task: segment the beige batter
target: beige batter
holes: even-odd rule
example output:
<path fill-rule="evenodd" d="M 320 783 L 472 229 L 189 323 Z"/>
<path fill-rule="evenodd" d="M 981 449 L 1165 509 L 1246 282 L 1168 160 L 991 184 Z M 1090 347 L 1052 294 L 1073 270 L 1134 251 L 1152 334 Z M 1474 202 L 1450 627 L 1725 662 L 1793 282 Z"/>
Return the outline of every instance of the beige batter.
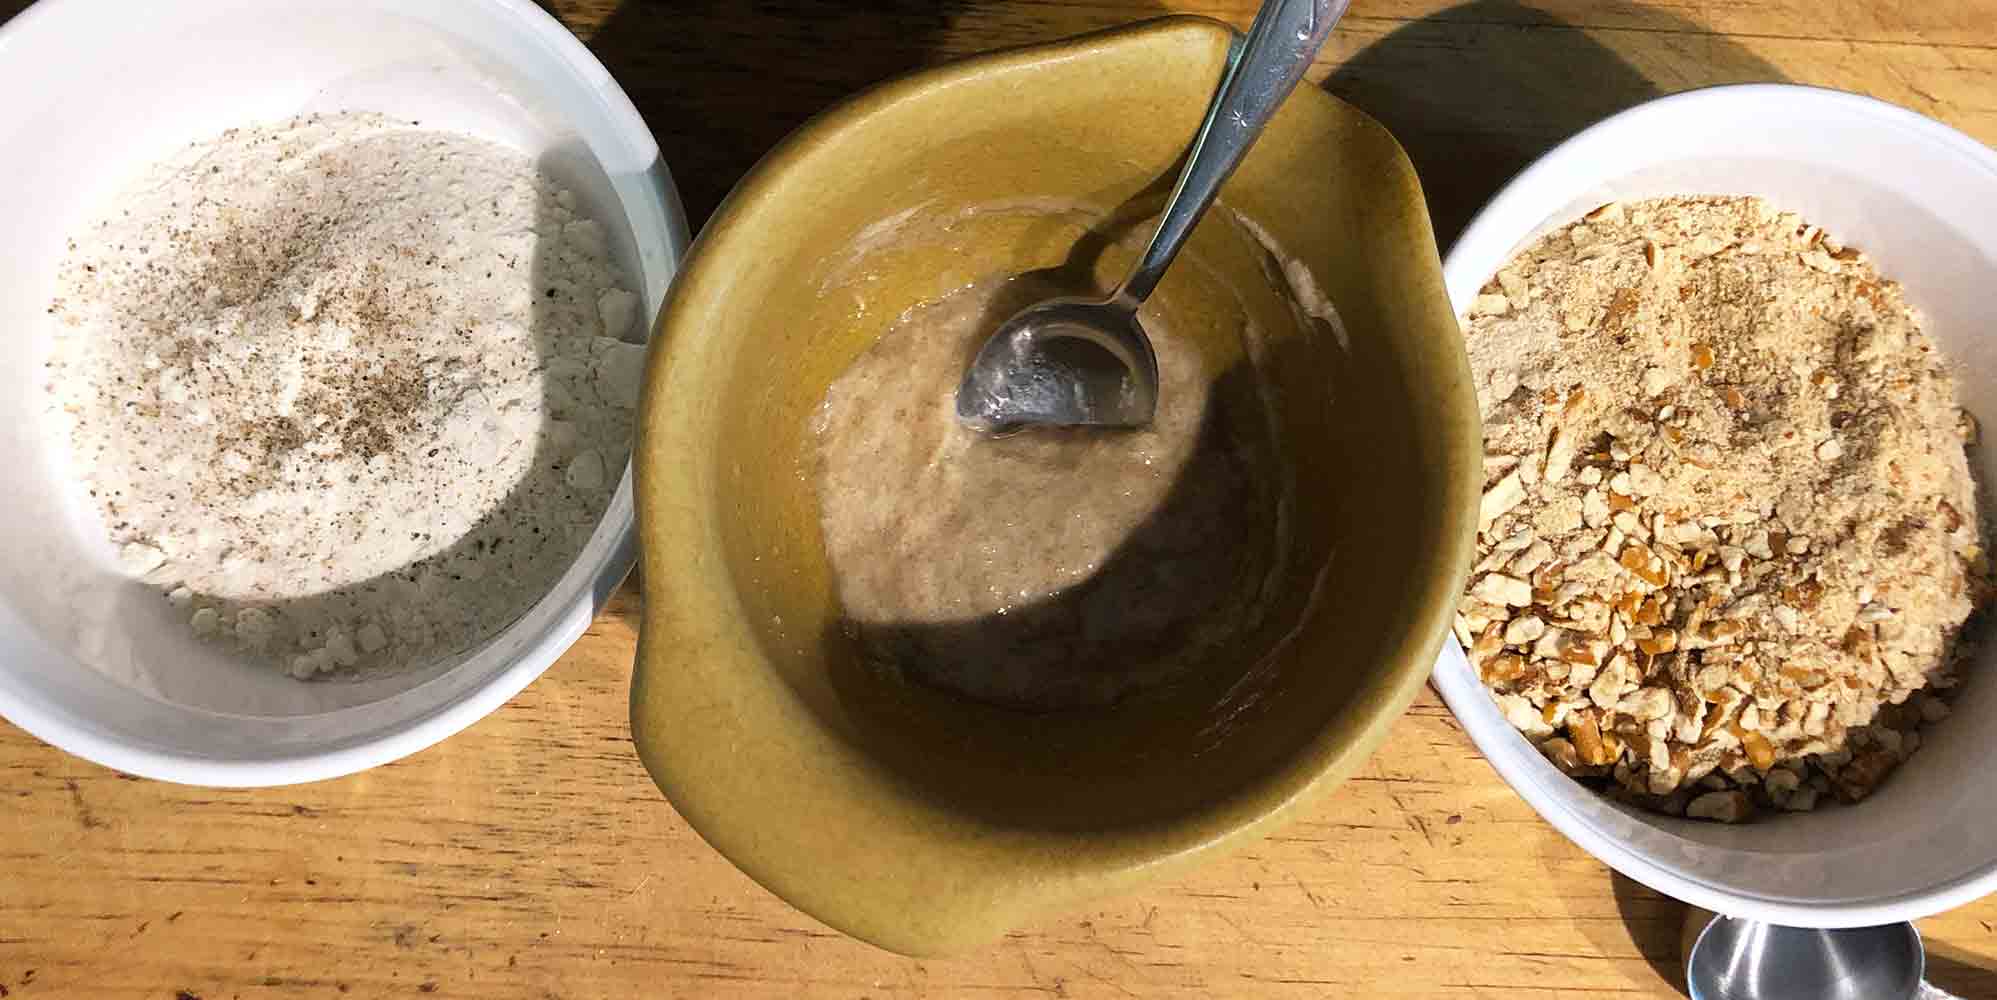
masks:
<path fill-rule="evenodd" d="M 823 531 L 849 625 L 881 667 L 982 700 L 1033 708 L 1103 705 L 1202 665 L 1226 643 L 1258 625 L 1285 540 L 1267 405 L 1258 387 L 1220 392 L 1196 351 L 1146 314 L 1160 369 L 1161 401 L 1153 426 L 1134 431 L 1040 429 L 996 439 L 963 428 L 955 418 L 954 393 L 966 363 L 998 321 L 1007 282 L 993 279 L 908 311 L 832 385 L 815 418 Z"/>

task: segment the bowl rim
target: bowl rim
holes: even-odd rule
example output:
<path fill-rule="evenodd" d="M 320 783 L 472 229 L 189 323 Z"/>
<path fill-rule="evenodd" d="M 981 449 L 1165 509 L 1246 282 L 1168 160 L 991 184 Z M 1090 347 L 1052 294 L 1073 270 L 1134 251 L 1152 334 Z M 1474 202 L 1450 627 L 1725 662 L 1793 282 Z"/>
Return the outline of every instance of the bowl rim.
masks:
<path fill-rule="evenodd" d="M 1960 906 L 1997 890 L 1997 858 L 1949 880 L 1866 900 L 1807 903 L 1736 890 L 1659 861 L 1622 842 L 1560 803 L 1513 756 L 1489 752 L 1493 742 L 1521 739 L 1472 672 L 1458 640 L 1453 635 L 1444 642 L 1433 671 L 1434 684 L 1479 751 L 1518 795 L 1562 834 L 1614 870 L 1659 892 L 1714 912 L 1790 926 L 1837 929 L 1913 920 Z M 1997 179 L 1997 152 L 1954 128 L 1898 105 L 1850 92 L 1798 84 L 1759 83 L 1706 87 L 1654 99 L 1607 117 L 1554 147 L 1513 178 L 1478 212 L 1444 257 L 1445 282 L 1459 317 L 1490 274 L 1468 270 L 1475 261 L 1508 259 L 1536 229 L 1551 219 L 1535 210 L 1552 190 L 1564 198 L 1600 179 L 1590 164 L 1597 150 L 1616 146 L 1644 120 L 1654 115 L 1751 102 L 1808 103 L 1915 133 Z"/>
<path fill-rule="evenodd" d="M 74 756 L 126 774 L 173 783 L 218 788 L 271 787 L 306 783 L 354 774 L 420 752 L 473 725 L 511 699 L 555 663 L 578 640 L 636 564 L 638 544 L 629 462 L 597 531 L 611 528 L 606 556 L 590 575 L 587 588 L 556 615 L 548 629 L 487 681 L 426 712 L 330 748 L 252 760 L 235 760 L 166 750 L 112 736 L 65 710 L 48 711 L 38 700 L 16 697 L 0 688 L 0 716 L 35 738 Z M 634 103 L 605 66 L 559 20 L 529 0 L 475 0 L 576 73 L 598 97 L 620 136 L 642 136 L 656 149 L 656 140 Z M 0 55 L 15 45 L 27 44 L 50 16 L 102 0 L 40 0 L 0 27 Z M 662 236 L 676 270 L 690 243 L 675 185 L 666 169 L 649 173 L 668 223 Z M 495 643 L 518 626 L 518 619 L 487 640 Z M 609 519 L 621 510 L 623 515 L 614 525 Z"/>

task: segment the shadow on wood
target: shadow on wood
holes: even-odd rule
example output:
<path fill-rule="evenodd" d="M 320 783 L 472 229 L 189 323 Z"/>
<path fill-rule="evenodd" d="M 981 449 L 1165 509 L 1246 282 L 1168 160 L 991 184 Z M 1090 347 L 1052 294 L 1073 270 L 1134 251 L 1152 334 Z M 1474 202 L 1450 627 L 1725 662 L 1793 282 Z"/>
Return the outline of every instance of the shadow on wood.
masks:
<path fill-rule="evenodd" d="M 805 120 L 872 84 L 971 52 L 1051 40 L 1143 17 L 1141 13 L 1119 11 L 1106 20 L 1100 10 L 1046 5 L 1028 17 L 1012 16 L 990 24 L 995 12 L 974 10 L 968 0 L 781 0 L 751 4 L 733 0 L 623 0 L 593 28 L 565 4 L 568 19 L 633 100 L 656 135 L 696 233 L 734 184 L 768 151 Z M 976 23 L 958 24 L 960 18 L 973 15 Z"/>
<path fill-rule="evenodd" d="M 1545 875 L 1544 894 L 1561 906 L 1572 929 L 1590 944 L 1589 952 L 1616 963 L 1615 979 L 1632 993 L 1671 995 L 1665 989 L 1683 994 L 1681 933 L 1689 910 L 1686 905 L 1607 868 L 1567 840 L 1550 834 L 1539 844 L 1538 861 Z M 1604 895 L 1615 904 L 1613 914 L 1606 909 Z"/>
<path fill-rule="evenodd" d="M 586 43 L 625 89 L 655 133 L 696 232 L 738 179 L 768 150 L 808 118 L 861 88 L 927 64 L 933 41 L 947 29 L 962 0 L 794 0 L 750 4 L 732 0 L 623 0 L 593 31 L 578 25 Z"/>
<path fill-rule="evenodd" d="M 1637 952 L 1665 982 L 1682 991 L 1684 987 L 1684 961 L 1680 951 L 1680 934 L 1686 910 L 1685 905 L 1612 870 L 1609 874 L 1612 894 L 1630 941 L 1635 944 Z"/>
<path fill-rule="evenodd" d="M 1930 939 L 1925 939 L 1926 957 L 1926 979 L 1930 984 L 1953 995 L 1966 998 L 1997 996 L 1997 967 L 1993 967 L 1988 958 Z"/>
<path fill-rule="evenodd" d="M 1782 80 L 1777 70 L 1735 43 L 1657 10 L 1646 11 L 1644 31 L 1586 30 L 1514 0 L 1475 0 L 1400 26 L 1340 66 L 1323 85 L 1330 92 L 1355 104 L 1385 124 L 1406 148 L 1424 184 L 1439 245 L 1446 251 L 1473 215 L 1513 175 L 1550 148 L 1596 121 L 1662 94 L 1714 84 Z M 1652 81 L 1618 50 L 1623 41 L 1656 49 L 1655 32 L 1682 30 L 1700 37 L 1696 78 L 1679 72 L 1666 82 Z"/>

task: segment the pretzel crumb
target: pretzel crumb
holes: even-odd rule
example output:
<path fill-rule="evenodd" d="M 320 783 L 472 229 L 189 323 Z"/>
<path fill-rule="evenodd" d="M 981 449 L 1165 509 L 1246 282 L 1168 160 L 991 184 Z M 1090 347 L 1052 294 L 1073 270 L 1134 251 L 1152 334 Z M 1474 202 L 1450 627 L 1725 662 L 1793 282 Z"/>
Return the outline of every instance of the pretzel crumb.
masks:
<path fill-rule="evenodd" d="M 1560 769 L 1627 801 L 1668 814 L 1724 822 L 1863 799 L 1920 746 L 1920 726 L 1945 718 L 1964 655 L 1960 632 L 1993 591 L 1965 445 L 1976 440 L 1978 421 L 1958 407 L 1949 368 L 1895 282 L 1882 278 L 1865 256 L 1759 198 L 1669 198 L 1606 206 L 1538 240 L 1490 280 L 1464 325 L 1487 435 L 1478 560 L 1458 622 L 1473 664 L 1509 719 Z"/>

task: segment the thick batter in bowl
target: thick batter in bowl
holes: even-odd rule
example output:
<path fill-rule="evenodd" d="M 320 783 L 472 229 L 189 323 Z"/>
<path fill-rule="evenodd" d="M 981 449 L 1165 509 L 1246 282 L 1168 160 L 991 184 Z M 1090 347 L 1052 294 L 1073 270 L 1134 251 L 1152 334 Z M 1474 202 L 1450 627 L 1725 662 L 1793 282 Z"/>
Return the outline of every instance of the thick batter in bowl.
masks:
<path fill-rule="evenodd" d="M 1230 32 L 1209 20 L 1172 19 L 957 64 L 874 89 L 808 125 L 770 155 L 736 190 L 704 232 L 668 303 L 647 381 L 636 460 L 647 599 L 633 699 L 634 738 L 653 777 L 695 828 L 752 876 L 806 912 L 859 937 L 902 952 L 934 953 L 983 944 L 1041 909 L 1072 902 L 1198 855 L 1274 819 L 1307 792 L 1331 786 L 1376 746 L 1425 678 L 1467 566 L 1480 464 L 1475 404 L 1419 188 L 1400 147 L 1374 121 L 1317 91 L 1299 91 L 1278 116 L 1158 294 L 1168 322 L 1226 393 L 1253 368 L 1275 402 L 1271 438 L 1292 478 L 1290 548 L 1265 615 L 1219 660 L 1104 707 L 1030 713 L 873 670 L 844 621 L 821 529 L 811 418 L 832 383 L 908 309 L 994 275 L 1032 273 L 1055 282 L 1106 285 L 1128 262 L 1120 236 L 1156 210 L 1226 61 Z"/>

